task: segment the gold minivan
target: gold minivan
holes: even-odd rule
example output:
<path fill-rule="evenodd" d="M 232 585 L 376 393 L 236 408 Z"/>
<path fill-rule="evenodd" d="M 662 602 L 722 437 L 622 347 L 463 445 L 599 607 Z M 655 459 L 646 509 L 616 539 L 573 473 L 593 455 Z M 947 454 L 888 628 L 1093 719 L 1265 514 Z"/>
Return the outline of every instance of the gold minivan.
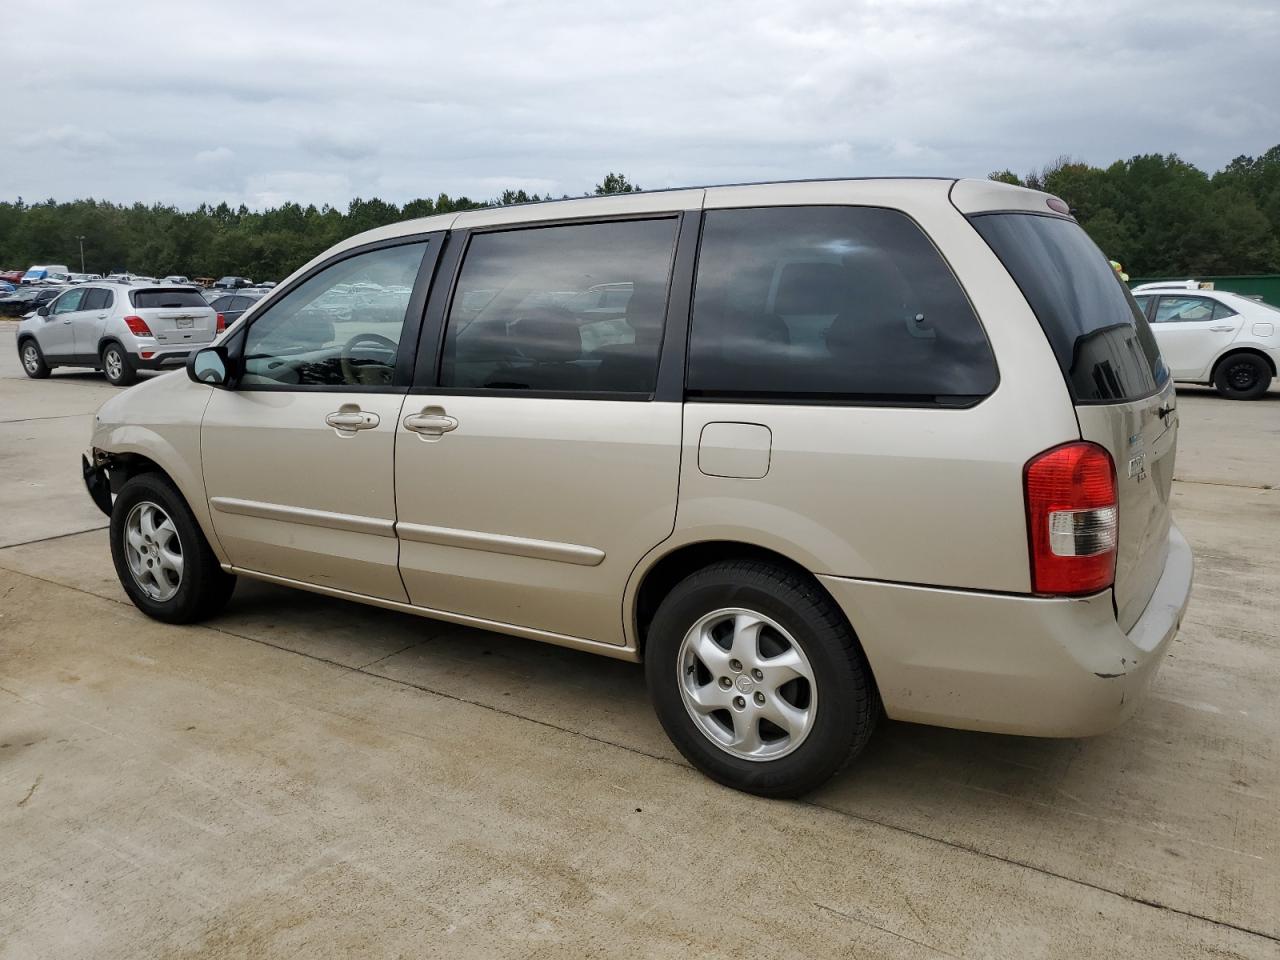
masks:
<path fill-rule="evenodd" d="M 83 469 L 91 496 L 110 517 L 113 558 L 123 588 L 148 616 L 187 623 L 218 611 L 239 575 L 643 663 L 663 728 L 690 762 L 721 783 L 767 796 L 795 796 L 817 787 L 860 752 L 882 712 L 894 719 L 1005 733 L 1075 738 L 1108 730 L 1133 711 L 1179 625 L 1191 587 L 1192 553 L 1169 517 L 1177 428 L 1175 391 L 1141 310 L 1059 198 L 984 180 L 880 179 L 722 186 L 490 208 L 399 223 L 350 238 L 305 266 L 251 308 L 181 373 L 153 378 L 104 404 Z"/>

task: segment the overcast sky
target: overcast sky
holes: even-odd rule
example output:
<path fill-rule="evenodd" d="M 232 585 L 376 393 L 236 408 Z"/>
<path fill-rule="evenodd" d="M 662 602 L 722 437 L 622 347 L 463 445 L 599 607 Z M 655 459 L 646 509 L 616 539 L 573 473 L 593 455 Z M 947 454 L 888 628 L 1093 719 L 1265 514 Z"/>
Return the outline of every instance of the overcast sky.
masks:
<path fill-rule="evenodd" d="M 285 200 L 345 205 L 354 195 L 404 201 L 445 191 L 487 200 L 506 187 L 579 195 L 612 168 L 648 187 L 802 177 L 910 174 L 981 176 L 1005 166 L 1022 173 L 1066 153 L 1100 166 L 1140 152 L 1175 152 L 1207 170 L 1280 143 L 1280 8 L 1278 0 L 1148 0 L 1142 3 L 953 0 L 871 3 L 850 0 L 495 2 L 272 0 L 179 3 L 148 0 L 9 0 L 1 72 L 7 105 L 0 149 L 0 197 L 161 201 L 188 207 L 203 201 L 273 205 Z"/>

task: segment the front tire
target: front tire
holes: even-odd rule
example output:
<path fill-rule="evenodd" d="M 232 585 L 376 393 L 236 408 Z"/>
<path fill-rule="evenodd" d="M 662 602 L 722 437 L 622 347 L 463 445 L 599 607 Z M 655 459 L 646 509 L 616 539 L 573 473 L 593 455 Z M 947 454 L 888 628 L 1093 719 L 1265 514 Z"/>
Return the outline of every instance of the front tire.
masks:
<path fill-rule="evenodd" d="M 107 344 L 102 351 L 101 357 L 104 374 L 109 383 L 115 386 L 125 387 L 134 383 L 137 379 L 136 370 L 126 351 L 120 344 L 112 342 Z"/>
<path fill-rule="evenodd" d="M 662 601 L 647 632 L 646 675 L 653 704 L 666 733 L 685 758 L 699 770 L 724 785 L 766 797 L 797 797 L 817 788 L 853 760 L 868 742 L 880 714 L 879 699 L 866 657 L 838 607 L 810 577 L 780 565 L 756 561 L 725 561 L 706 567 L 679 583 Z"/>
<path fill-rule="evenodd" d="M 44 379 L 50 376 L 51 369 L 45 360 L 38 344 L 34 338 L 27 338 L 19 345 L 19 353 L 23 368 L 27 376 L 33 379 Z"/>
<path fill-rule="evenodd" d="M 1222 397 L 1234 400 L 1256 400 L 1266 394 L 1270 387 L 1272 374 L 1268 363 L 1257 355 L 1248 353 L 1236 353 L 1222 359 L 1215 370 L 1213 384 Z"/>
<path fill-rule="evenodd" d="M 161 474 L 149 472 L 131 478 L 123 486 L 113 504 L 110 527 L 112 557 L 120 583 L 135 605 L 148 616 L 169 623 L 192 623 L 214 615 L 227 603 L 237 579 L 223 571 L 188 506 L 172 483 Z"/>

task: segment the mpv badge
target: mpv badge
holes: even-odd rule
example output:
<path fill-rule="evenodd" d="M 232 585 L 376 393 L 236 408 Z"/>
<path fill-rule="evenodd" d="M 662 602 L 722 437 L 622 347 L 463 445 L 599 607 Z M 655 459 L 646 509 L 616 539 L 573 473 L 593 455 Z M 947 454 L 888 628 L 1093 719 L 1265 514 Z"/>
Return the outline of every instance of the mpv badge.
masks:
<path fill-rule="evenodd" d="M 1140 481 L 1146 477 L 1145 462 L 1145 453 L 1140 453 L 1128 460 L 1128 477 L 1135 480 Z"/>

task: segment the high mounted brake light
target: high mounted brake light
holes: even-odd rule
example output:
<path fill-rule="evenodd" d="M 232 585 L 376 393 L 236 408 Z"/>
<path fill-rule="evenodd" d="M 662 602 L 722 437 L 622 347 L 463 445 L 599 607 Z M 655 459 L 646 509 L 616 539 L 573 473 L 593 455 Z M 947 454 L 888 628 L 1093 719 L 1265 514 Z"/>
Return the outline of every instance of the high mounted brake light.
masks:
<path fill-rule="evenodd" d="M 1033 591 L 1040 594 L 1081 595 L 1103 590 L 1114 583 L 1118 537 L 1117 483 L 1114 465 L 1109 452 L 1096 444 L 1080 441 L 1057 446 L 1033 458 L 1025 467 L 1024 478 Z"/>

